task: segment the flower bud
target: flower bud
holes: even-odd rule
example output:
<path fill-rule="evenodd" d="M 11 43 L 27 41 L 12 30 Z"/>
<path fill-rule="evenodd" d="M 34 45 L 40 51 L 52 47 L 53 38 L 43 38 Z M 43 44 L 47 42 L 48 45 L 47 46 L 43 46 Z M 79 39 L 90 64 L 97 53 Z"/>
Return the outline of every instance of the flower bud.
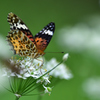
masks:
<path fill-rule="evenodd" d="M 63 57 L 63 61 L 66 61 L 68 58 L 69 54 L 67 52 Z"/>
<path fill-rule="evenodd" d="M 50 96 L 52 89 L 51 87 L 47 87 L 43 85 L 43 86 L 45 89 L 44 93 L 45 91 L 45 93 L 49 93 Z"/>

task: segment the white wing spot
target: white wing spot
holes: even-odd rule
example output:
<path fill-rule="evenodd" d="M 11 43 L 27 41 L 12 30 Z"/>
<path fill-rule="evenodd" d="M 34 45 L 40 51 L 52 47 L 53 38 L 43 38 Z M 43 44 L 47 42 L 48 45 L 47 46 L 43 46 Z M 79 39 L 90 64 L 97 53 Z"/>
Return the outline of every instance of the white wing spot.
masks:
<path fill-rule="evenodd" d="M 53 35 L 53 32 L 49 30 L 46 30 L 42 33 L 44 34 Z"/>
<path fill-rule="evenodd" d="M 17 28 L 21 29 L 19 28 L 28 29 L 24 24 L 22 24 L 24 25 L 17 23 Z"/>
<path fill-rule="evenodd" d="M 16 27 L 16 23 L 15 22 L 13 26 Z"/>
<path fill-rule="evenodd" d="M 10 26 L 11 29 L 13 29 L 13 26 Z"/>
<path fill-rule="evenodd" d="M 53 27 L 51 25 L 48 27 Z"/>
<path fill-rule="evenodd" d="M 20 20 L 17 22 L 20 23 L 22 21 Z"/>
<path fill-rule="evenodd" d="M 12 21 L 14 24 L 14 19 Z"/>
<path fill-rule="evenodd" d="M 15 17 L 14 17 L 11 19 L 15 20 Z"/>

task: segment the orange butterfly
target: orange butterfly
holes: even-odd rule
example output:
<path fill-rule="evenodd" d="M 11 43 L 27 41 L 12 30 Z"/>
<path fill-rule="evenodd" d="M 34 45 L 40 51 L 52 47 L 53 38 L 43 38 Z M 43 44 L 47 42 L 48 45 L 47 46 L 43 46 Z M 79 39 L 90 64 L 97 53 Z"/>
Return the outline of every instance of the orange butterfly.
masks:
<path fill-rule="evenodd" d="M 17 54 L 21 56 L 29 56 L 31 58 L 35 58 L 35 59 L 39 57 L 44 55 L 45 54 L 44 51 L 49 43 L 54 33 L 55 28 L 55 24 L 52 22 L 50 23 L 46 26 L 38 33 L 34 36 L 32 34 L 28 28 L 20 18 L 11 12 L 12 13 L 9 13 L 7 19 L 10 25 L 10 29 L 11 29 L 7 36 L 7 40 L 11 45 L 13 48 L 14 54 Z"/>

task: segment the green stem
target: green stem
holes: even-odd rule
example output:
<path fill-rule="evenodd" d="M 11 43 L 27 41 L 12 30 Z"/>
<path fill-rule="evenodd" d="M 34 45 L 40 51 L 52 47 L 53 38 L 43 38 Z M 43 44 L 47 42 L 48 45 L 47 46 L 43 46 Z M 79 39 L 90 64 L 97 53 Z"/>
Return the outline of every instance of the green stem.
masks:
<path fill-rule="evenodd" d="M 38 100 L 42 100 L 42 95 L 39 95 L 38 98 Z"/>
<path fill-rule="evenodd" d="M 19 100 L 19 96 L 18 98 L 17 95 L 15 100 Z"/>

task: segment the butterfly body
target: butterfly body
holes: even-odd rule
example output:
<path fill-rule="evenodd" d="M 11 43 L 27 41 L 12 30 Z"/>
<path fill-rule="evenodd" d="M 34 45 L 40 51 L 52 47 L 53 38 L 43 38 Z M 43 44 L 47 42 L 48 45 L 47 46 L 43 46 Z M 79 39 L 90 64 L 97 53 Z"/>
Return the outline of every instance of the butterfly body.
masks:
<path fill-rule="evenodd" d="M 30 31 L 26 25 L 24 23 L 19 17 L 12 13 L 9 13 L 8 16 L 8 21 L 10 25 L 10 29 L 11 29 L 7 36 L 7 39 L 9 43 L 10 43 L 13 48 L 12 48 L 14 52 L 14 54 L 17 54 L 21 56 L 28 56 L 32 58 L 37 58 L 44 55 L 45 54 L 44 51 L 49 43 L 53 35 L 55 28 L 55 24 L 52 22 L 50 23 L 45 27 L 38 33 L 33 37 L 32 33 Z"/>

